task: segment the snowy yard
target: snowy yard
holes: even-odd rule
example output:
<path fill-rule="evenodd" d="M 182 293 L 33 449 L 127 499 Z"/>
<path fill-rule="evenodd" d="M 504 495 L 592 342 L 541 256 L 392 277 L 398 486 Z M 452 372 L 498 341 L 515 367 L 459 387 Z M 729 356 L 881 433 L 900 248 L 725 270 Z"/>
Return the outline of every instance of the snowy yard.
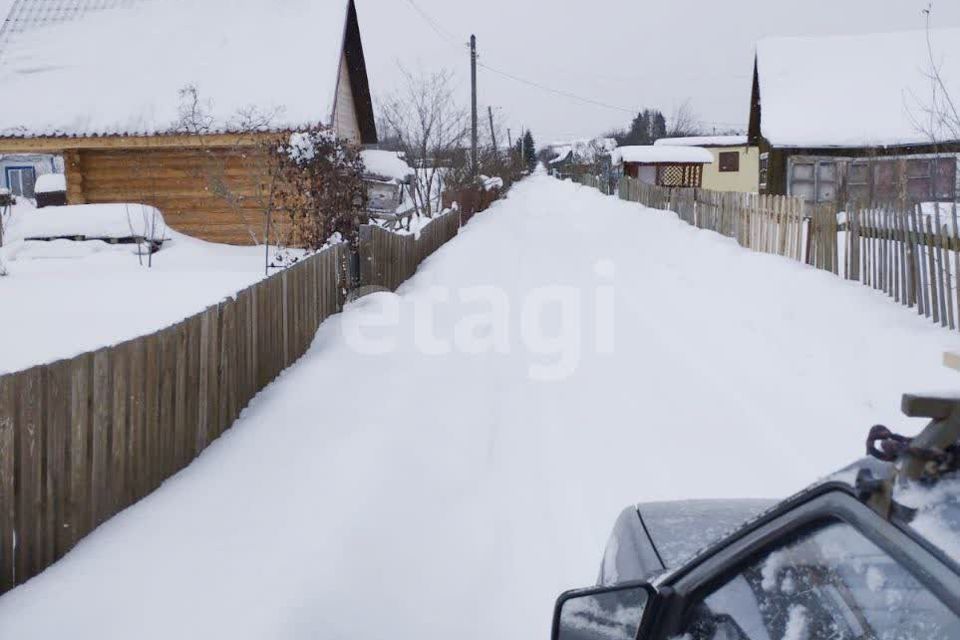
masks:
<path fill-rule="evenodd" d="M 958 336 L 935 327 L 878 293 L 782 258 L 745 251 L 730 240 L 689 227 L 672 215 L 608 198 L 588 189 L 537 175 L 523 183 L 429 259 L 399 293 L 369 295 L 323 325 L 308 355 L 257 398 L 232 430 L 161 490 L 109 522 L 46 573 L 0 599 L 0 638 L 177 638 L 524 639 L 546 637 L 556 594 L 594 580 L 608 531 L 621 509 L 633 501 L 687 498 L 785 496 L 860 455 L 869 426 L 879 422 L 910 430 L 898 413 L 901 392 L 956 386 L 956 375 L 940 367 L 943 350 L 958 347 Z M 0 283 L 0 297 L 17 301 L 1 332 L 4 350 L 18 347 L 18 331 L 50 357 L 85 348 L 121 313 L 132 336 L 257 277 L 258 261 L 238 251 L 212 259 L 209 247 L 179 240 L 146 279 L 130 255 L 94 255 L 72 279 L 62 277 L 77 263 L 12 264 L 14 276 Z M 507 323 L 496 352 L 477 353 L 477 315 L 490 309 L 476 300 L 495 300 Z M 615 293 L 615 341 L 610 345 L 603 313 L 611 285 Z M 381 321 L 392 310 L 397 322 L 377 329 L 357 325 Z"/>
<path fill-rule="evenodd" d="M 0 278 L 0 375 L 71 356 L 160 330 L 206 308 L 263 277 L 264 259 L 262 248 L 229 246 L 207 243 L 167 230 L 170 240 L 153 258 L 153 268 L 142 267 L 134 245 L 113 245 L 100 241 L 76 242 L 65 240 L 46 242 L 22 242 L 22 232 L 27 216 L 56 216 L 57 209 L 34 210 L 27 204 L 14 209 L 12 220 L 5 220 L 6 242 L 0 253 L 11 275 Z M 41 224 L 31 224 L 31 230 L 45 227 Z"/>

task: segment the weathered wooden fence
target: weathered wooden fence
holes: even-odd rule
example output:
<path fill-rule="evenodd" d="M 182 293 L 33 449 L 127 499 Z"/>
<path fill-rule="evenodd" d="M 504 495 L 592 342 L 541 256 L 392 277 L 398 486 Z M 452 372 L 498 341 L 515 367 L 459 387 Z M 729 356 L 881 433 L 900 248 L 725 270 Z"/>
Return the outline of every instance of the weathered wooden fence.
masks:
<path fill-rule="evenodd" d="M 799 198 L 737 193 L 723 193 L 700 189 L 671 189 L 649 185 L 627 177 L 620 180 L 618 197 L 654 208 L 674 211 L 689 224 L 734 238 L 745 248 L 791 258 L 884 292 L 899 302 L 945 327 L 960 329 L 960 233 L 956 204 L 847 205 L 827 204 L 811 206 Z M 582 184 L 597 187 L 596 177 L 585 176 L 578 179 Z"/>
<path fill-rule="evenodd" d="M 376 225 L 363 225 L 360 230 L 360 278 L 362 286 L 382 287 L 393 291 L 414 274 L 421 262 L 458 233 L 461 221 L 460 213 L 456 211 L 449 211 L 440 215 L 419 231 L 418 235 L 410 234 L 403 235 L 388 231 Z"/>
<path fill-rule="evenodd" d="M 232 424 L 253 397 L 307 350 L 321 321 L 340 310 L 347 245 L 338 245 L 311 257 L 174 326 L 94 353 L 0 377 L 0 593 L 24 582 L 63 556 L 82 538 L 107 519 L 156 489 L 164 480 L 185 467 Z"/>
<path fill-rule="evenodd" d="M 442 202 L 444 209 L 451 209 L 456 203 L 460 213 L 461 225 L 466 225 L 473 216 L 488 209 L 507 189 L 510 183 L 509 178 L 505 183 L 505 189 L 487 190 L 481 187 L 468 188 L 444 192 Z"/>
<path fill-rule="evenodd" d="M 845 248 L 840 275 L 884 292 L 901 304 L 916 309 L 917 313 L 951 329 L 960 328 L 960 240 L 958 236 L 958 213 L 956 204 L 930 204 L 923 206 L 852 206 L 847 208 L 841 246 Z"/>
<path fill-rule="evenodd" d="M 786 256 L 798 260 L 805 260 L 805 203 L 798 198 L 741 193 L 709 191 L 704 189 L 656 187 L 625 176 L 620 182 L 618 195 L 622 199 L 641 203 L 648 207 L 675 211 L 682 220 L 696 227 L 713 231 L 737 240 L 740 245 L 756 251 Z"/>

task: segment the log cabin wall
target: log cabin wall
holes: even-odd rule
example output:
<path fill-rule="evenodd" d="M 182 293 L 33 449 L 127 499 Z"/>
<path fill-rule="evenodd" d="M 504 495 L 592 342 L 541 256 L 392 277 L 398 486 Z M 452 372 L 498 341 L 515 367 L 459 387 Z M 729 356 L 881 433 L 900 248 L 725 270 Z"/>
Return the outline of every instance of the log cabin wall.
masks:
<path fill-rule="evenodd" d="M 264 231 L 263 208 L 257 185 L 264 177 L 264 161 L 256 149 L 216 148 L 163 148 L 159 149 L 83 149 L 66 152 L 69 204 L 102 203 L 144 203 L 160 208 L 168 225 L 175 230 L 194 237 L 213 242 L 248 245 L 263 241 Z M 271 241 L 276 242 L 276 235 L 272 234 Z"/>

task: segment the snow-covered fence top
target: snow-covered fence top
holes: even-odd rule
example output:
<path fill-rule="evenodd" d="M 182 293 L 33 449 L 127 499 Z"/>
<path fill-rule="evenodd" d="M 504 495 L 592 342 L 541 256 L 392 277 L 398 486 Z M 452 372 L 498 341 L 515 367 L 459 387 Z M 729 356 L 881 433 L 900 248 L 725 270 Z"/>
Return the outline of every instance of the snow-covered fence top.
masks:
<path fill-rule="evenodd" d="M 327 249 L 165 330 L 74 358 L 0 377 L 0 593 L 33 577 L 67 553 L 83 537 L 112 516 L 156 489 L 163 481 L 185 467 L 231 425 L 252 398 L 308 349 L 321 322 L 341 308 L 342 275 L 347 253 L 346 244 Z"/>
<path fill-rule="evenodd" d="M 376 225 L 365 225 L 361 227 L 360 235 L 361 285 L 379 287 L 394 290 L 415 273 L 420 263 L 435 252 L 438 248 L 457 235 L 461 223 L 460 212 L 449 210 L 436 218 L 424 227 L 415 235 L 394 233 Z"/>

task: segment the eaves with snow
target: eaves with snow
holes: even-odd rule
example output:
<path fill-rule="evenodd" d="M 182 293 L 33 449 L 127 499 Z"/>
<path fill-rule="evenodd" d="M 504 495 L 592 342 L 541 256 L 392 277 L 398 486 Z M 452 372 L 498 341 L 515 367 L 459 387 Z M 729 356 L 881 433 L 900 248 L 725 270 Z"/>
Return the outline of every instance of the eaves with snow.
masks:
<path fill-rule="evenodd" d="M 210 133 L 237 131 L 240 112 L 251 109 L 271 116 L 269 129 L 282 130 L 333 124 L 341 75 L 347 69 L 354 88 L 363 142 L 376 141 L 354 0 L 16 0 L 0 38 L 0 89 L 8 97 L 0 102 L 0 137 L 82 137 L 120 135 L 139 136 L 176 132 L 184 101 L 180 93 L 187 87 L 195 87 L 211 123 Z"/>
<path fill-rule="evenodd" d="M 934 141 L 925 131 L 931 105 L 931 63 L 936 64 L 954 101 L 960 100 L 960 29 L 930 30 L 930 50 L 925 30 L 871 35 L 765 39 L 757 44 L 755 89 L 759 90 L 759 114 L 755 104 L 750 127 L 755 135 L 759 116 L 759 133 L 774 147 L 811 148 L 857 148 L 929 144 Z"/>
<path fill-rule="evenodd" d="M 654 146 L 718 147 L 729 147 L 746 146 L 748 143 L 748 137 L 743 135 L 729 135 L 725 136 L 697 136 L 666 138 L 659 139 L 655 141 Z"/>
<path fill-rule="evenodd" d="M 650 146 L 627 146 L 621 147 L 612 153 L 613 164 L 627 163 L 636 164 L 712 164 L 714 160 L 713 154 L 706 149 L 700 147 L 686 146 Z"/>

